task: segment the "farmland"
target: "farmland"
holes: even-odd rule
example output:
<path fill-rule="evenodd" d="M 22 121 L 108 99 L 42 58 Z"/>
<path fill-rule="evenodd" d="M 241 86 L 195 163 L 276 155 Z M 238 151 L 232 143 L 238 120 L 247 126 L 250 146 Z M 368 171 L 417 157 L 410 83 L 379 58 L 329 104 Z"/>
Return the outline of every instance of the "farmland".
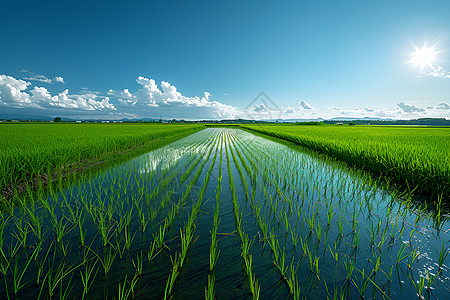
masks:
<path fill-rule="evenodd" d="M 246 125 L 242 127 L 256 132 L 283 139 L 341 160 L 363 169 L 367 170 L 377 175 L 383 175 L 400 185 L 427 195 L 436 202 L 441 198 L 448 198 L 450 194 L 450 132 L 449 128 L 429 127 L 367 126 L 339 126 L 335 125 L 309 126 L 275 125 Z"/>
<path fill-rule="evenodd" d="M 200 130 L 202 126 L 192 125 L 179 125 L 121 124 L 25 124 L 0 124 L 0 191 L 9 186 L 13 187 L 19 182 L 27 181 L 38 175 L 45 175 L 69 164 L 78 163 L 103 156 L 109 153 L 126 150 L 127 148 L 145 145 L 150 149 Z"/>
<path fill-rule="evenodd" d="M 362 296 L 384 299 L 447 298 L 449 288 L 447 259 L 450 234 L 446 215 L 430 212 L 425 203 L 421 206 L 413 205 L 413 198 L 407 194 L 401 196 L 397 190 L 338 160 L 300 151 L 242 130 L 227 128 L 209 128 L 196 132 L 200 126 L 180 127 L 180 135 L 190 131 L 195 133 L 91 176 L 85 175 L 68 185 L 56 181 L 19 195 L 18 205 L 2 211 L 0 218 L 0 273 L 0 293 L 4 298 L 79 299 L 180 299 L 281 298 L 358 299 Z M 298 137 L 302 126 L 256 126 L 252 128 Z M 337 133 L 310 133 L 306 130 L 301 135 L 319 138 L 330 148 Z M 146 137 L 142 137 L 119 147 L 143 143 Z M 164 134 L 162 124 L 161 131 L 152 131 L 155 139 Z M 105 140 L 103 147 L 111 151 L 115 148 Z M 73 163 L 69 156 L 59 164 Z M 427 141 L 434 141 L 435 134 L 429 134 Z M 436 139 L 436 147 L 441 147 L 443 141 Z M 397 145 L 403 140 L 399 137 L 393 145 Z M 425 133 L 417 138 L 423 142 Z M 105 154 L 100 148 L 96 155 Z"/>

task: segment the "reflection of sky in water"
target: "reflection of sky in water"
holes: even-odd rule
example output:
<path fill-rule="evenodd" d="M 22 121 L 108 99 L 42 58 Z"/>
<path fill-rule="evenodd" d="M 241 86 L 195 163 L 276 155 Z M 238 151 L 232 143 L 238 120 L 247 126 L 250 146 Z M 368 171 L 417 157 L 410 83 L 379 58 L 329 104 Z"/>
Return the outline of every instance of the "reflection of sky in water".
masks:
<path fill-rule="evenodd" d="M 145 173 L 152 172 L 158 169 L 164 170 L 169 168 L 176 164 L 177 162 L 182 156 L 184 152 L 184 149 L 165 148 L 162 154 L 161 151 L 149 153 L 149 154 L 141 158 L 142 159 L 142 163 L 139 168 L 139 173 Z"/>
<path fill-rule="evenodd" d="M 355 268 L 360 270 L 364 269 L 370 273 L 374 261 L 380 254 L 381 260 L 380 272 L 375 276 L 377 284 L 384 284 L 387 279 L 387 274 L 392 266 L 394 274 L 399 271 L 398 280 L 393 282 L 391 299 L 405 298 L 399 295 L 411 295 L 415 288 L 411 280 L 416 286 L 421 277 L 425 279 L 425 290 L 428 282 L 428 276 L 434 281 L 435 293 L 444 293 L 448 286 L 450 269 L 444 264 L 439 274 L 438 259 L 443 240 L 448 240 L 448 224 L 442 226 L 440 231 L 434 228 L 432 220 L 413 208 L 401 205 L 402 200 L 391 194 L 390 190 L 381 188 L 360 174 L 353 171 L 348 166 L 342 165 L 337 166 L 328 160 L 319 159 L 307 152 L 303 153 L 280 144 L 251 134 L 247 132 L 230 129 L 206 129 L 200 132 L 174 143 L 140 156 L 130 166 L 130 177 L 136 169 L 141 174 L 156 174 L 158 179 L 167 176 L 179 176 L 197 159 L 204 156 L 210 148 L 217 144 L 218 139 L 209 144 L 209 139 L 217 133 L 224 134 L 222 147 L 229 142 L 237 155 L 237 148 L 252 169 L 250 158 L 254 162 L 261 178 L 264 173 L 282 189 L 286 197 L 293 199 L 293 211 L 298 210 L 301 216 L 300 221 L 317 212 L 316 222 L 326 226 L 326 215 L 329 210 L 333 215 L 329 232 L 330 240 L 319 243 L 314 253 L 324 253 L 322 271 L 328 270 L 331 261 L 327 250 L 329 246 L 333 247 L 333 238 L 338 236 L 337 219 L 342 216 L 344 231 L 339 255 L 348 262 L 351 255 L 355 255 Z M 356 230 L 360 235 L 360 247 L 352 253 L 353 238 L 351 234 L 352 218 L 356 221 Z M 397 265 L 397 252 L 404 247 L 405 258 Z M 345 278 L 343 260 L 336 265 L 341 271 L 338 278 Z M 380 230 L 375 235 L 374 244 L 370 245 L 371 231 L 378 226 Z M 327 283 L 339 285 L 343 283 L 330 276 Z M 271 181 L 266 186 L 270 193 L 276 194 Z M 384 227 L 386 227 L 386 241 L 381 243 Z M 407 263 L 415 257 L 411 270 L 407 268 Z M 235 184 L 240 180 L 240 175 L 236 173 Z M 222 170 L 228 172 L 225 163 Z M 196 185 L 193 189 L 200 189 L 201 185 Z M 307 225 L 299 225 L 299 231 Z M 408 291 L 401 291 L 400 285 Z M 235 164 L 231 158 L 231 166 Z M 448 242 L 444 250 L 448 250 Z M 213 177 L 218 175 L 213 172 Z"/>
<path fill-rule="evenodd" d="M 235 132 L 236 136 L 250 144 L 250 151 L 255 150 L 254 155 L 263 161 L 259 171 L 267 173 L 270 178 L 277 179 L 280 186 L 291 188 L 285 191 L 288 197 L 295 197 L 300 193 L 313 204 L 322 216 L 328 208 L 323 206 L 326 201 L 340 203 L 335 213 L 342 215 L 344 220 L 351 222 L 353 209 L 357 210 L 359 215 L 356 219 L 358 228 L 362 228 L 360 237 L 362 240 L 360 249 L 365 249 L 358 255 L 364 258 L 354 265 L 359 269 L 366 268 L 365 262 L 370 259 L 374 260 L 370 251 L 366 252 L 370 240 L 371 226 L 375 228 L 380 221 L 380 228 L 387 226 L 387 238 L 380 249 L 375 248 L 375 253 L 381 255 L 381 268 L 384 272 L 388 272 L 391 266 L 402 273 L 400 283 L 404 284 L 406 279 L 408 288 L 412 287 L 409 276 L 413 276 L 414 282 L 419 282 L 421 276 L 425 279 L 425 291 L 429 280 L 434 282 L 431 290 L 435 289 L 446 292 L 450 270 L 447 265 L 449 257 L 445 260 L 439 273 L 439 254 L 442 248 L 442 242 L 448 240 L 448 225 L 443 225 L 440 230 L 435 228 L 431 218 L 424 216 L 422 212 L 413 208 L 409 209 L 401 205 L 403 200 L 391 195 L 390 190 L 381 189 L 367 178 L 348 171 L 347 167 L 336 168 L 327 161 L 320 160 L 269 140 L 251 136 L 247 133 L 241 132 Z M 401 263 L 397 264 L 397 252 L 404 246 Z M 375 236 L 375 246 L 382 240 L 382 229 Z M 395 239 L 391 244 L 390 239 L 391 229 Z M 445 242 L 444 253 L 448 252 L 448 243 Z M 408 262 L 412 262 L 410 271 L 407 267 Z M 398 238 L 403 225 L 404 233 Z M 381 283 L 385 278 L 379 274 Z M 313 188 L 304 189 L 306 184 Z M 321 221 L 326 223 L 326 218 L 322 217 Z M 398 212 L 404 214 L 398 218 Z M 445 286 L 435 285 L 440 282 Z M 386 214 L 388 208 L 390 213 Z"/>
<path fill-rule="evenodd" d="M 166 146 L 148 153 L 144 155 L 139 158 L 139 173 L 143 174 L 144 173 L 155 172 L 153 171 L 159 170 L 163 171 L 171 168 L 177 165 L 180 159 L 187 154 L 191 155 L 195 155 L 203 152 L 204 145 L 200 145 L 192 147 L 192 140 L 188 143 L 186 142 L 186 138 L 179 141 Z M 197 138 L 199 136 L 203 137 L 205 134 L 197 134 Z"/>

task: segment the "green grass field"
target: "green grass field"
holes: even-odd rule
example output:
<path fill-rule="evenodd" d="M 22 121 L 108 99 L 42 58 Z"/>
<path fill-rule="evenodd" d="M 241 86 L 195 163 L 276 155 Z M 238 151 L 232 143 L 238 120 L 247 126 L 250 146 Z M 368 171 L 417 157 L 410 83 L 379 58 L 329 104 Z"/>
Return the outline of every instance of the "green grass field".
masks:
<path fill-rule="evenodd" d="M 199 125 L 149 124 L 53 124 L 49 123 L 37 124 L 29 124 L 0 124 L 0 191 L 6 186 L 14 185 L 19 182 L 30 179 L 39 174 L 44 174 L 66 165 L 86 160 L 97 158 L 108 153 L 119 151 L 139 145 L 151 145 L 154 141 L 174 140 L 170 138 L 182 137 L 205 128 Z"/>
<path fill-rule="evenodd" d="M 382 126 L 343 126 L 333 125 L 311 126 L 285 125 L 241 125 L 246 129 L 290 141 L 300 145 L 349 163 L 357 167 L 362 168 L 378 175 L 384 175 L 392 179 L 398 184 L 412 188 L 417 188 L 417 192 L 429 195 L 435 199 L 442 197 L 448 200 L 450 193 L 450 128 L 428 127 Z"/>

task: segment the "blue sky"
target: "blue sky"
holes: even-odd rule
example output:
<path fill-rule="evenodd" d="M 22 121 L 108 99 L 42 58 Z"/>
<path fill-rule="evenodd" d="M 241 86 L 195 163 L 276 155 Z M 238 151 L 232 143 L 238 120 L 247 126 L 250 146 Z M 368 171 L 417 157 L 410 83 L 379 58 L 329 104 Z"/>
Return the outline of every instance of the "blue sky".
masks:
<path fill-rule="evenodd" d="M 401 118 L 450 117 L 450 1 L 222 1 L 22 1 L 2 0 L 0 4 L 0 32 L 2 39 L 0 67 L 0 115 L 21 113 L 78 118 L 107 118 L 114 119 L 140 117 L 200 119 L 205 118 L 249 117 L 262 118 L 270 116 L 283 118 L 378 117 Z M 416 47 L 421 49 L 425 46 L 434 51 L 430 64 L 421 65 L 412 63 Z M 274 102 L 259 100 L 253 101 L 262 90 Z"/>

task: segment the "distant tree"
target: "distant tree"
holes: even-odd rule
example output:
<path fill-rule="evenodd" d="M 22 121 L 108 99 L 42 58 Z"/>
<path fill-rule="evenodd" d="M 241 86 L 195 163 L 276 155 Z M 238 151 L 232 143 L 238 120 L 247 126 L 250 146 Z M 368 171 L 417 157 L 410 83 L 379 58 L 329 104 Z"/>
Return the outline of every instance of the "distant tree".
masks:
<path fill-rule="evenodd" d="M 61 118 L 60 117 L 56 117 L 56 119 L 55 117 L 53 121 L 56 122 L 61 122 Z"/>

